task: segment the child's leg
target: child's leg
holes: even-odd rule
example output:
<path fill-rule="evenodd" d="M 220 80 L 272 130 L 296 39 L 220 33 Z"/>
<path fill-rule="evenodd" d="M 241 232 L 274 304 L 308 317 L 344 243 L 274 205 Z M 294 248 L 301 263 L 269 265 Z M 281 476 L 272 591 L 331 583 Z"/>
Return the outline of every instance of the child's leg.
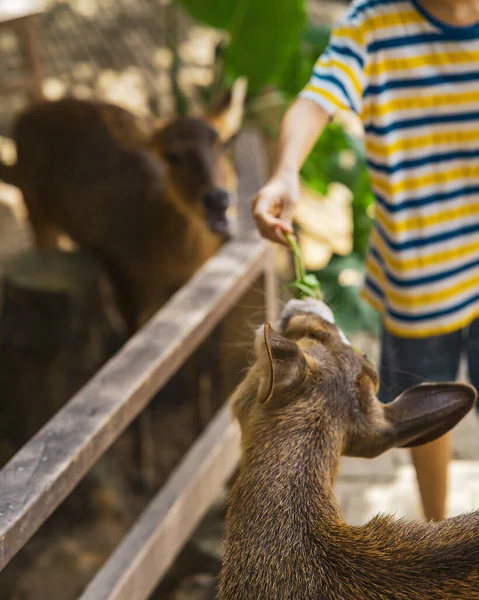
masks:
<path fill-rule="evenodd" d="M 380 373 L 381 383 L 379 398 L 384 402 L 390 402 L 406 389 L 424 381 L 454 381 L 457 375 L 462 345 L 462 330 L 448 335 L 413 339 L 396 337 L 384 330 L 382 341 Z M 440 520 L 446 516 L 446 506 L 448 475 L 448 467 L 450 456 L 450 447 L 449 436 L 445 436 L 428 445 L 413 449 L 412 453 L 425 516 L 428 519 Z"/>
<path fill-rule="evenodd" d="M 422 501 L 424 514 L 427 520 L 439 521 L 447 517 L 448 468 L 451 454 L 450 433 L 427 445 L 412 448 L 412 455 L 413 461 L 416 471 L 417 479 Z"/>

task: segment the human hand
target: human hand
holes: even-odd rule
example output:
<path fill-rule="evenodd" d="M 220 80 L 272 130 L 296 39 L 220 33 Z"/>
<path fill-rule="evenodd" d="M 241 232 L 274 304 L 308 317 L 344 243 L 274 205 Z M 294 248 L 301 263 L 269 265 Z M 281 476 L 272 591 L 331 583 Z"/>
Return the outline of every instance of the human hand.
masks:
<path fill-rule="evenodd" d="M 285 233 L 293 234 L 292 219 L 294 210 L 299 200 L 299 177 L 297 173 L 292 174 L 288 173 L 280 172 L 271 178 L 267 184 L 262 188 L 253 201 L 253 213 L 258 229 L 263 237 L 277 243 L 281 243 L 289 248 L 289 245 L 285 237 Z"/>

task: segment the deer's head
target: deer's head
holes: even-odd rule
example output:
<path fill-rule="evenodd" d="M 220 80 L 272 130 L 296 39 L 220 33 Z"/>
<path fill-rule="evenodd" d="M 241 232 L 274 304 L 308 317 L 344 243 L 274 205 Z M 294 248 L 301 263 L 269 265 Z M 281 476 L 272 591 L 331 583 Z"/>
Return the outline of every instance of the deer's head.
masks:
<path fill-rule="evenodd" d="M 155 132 L 152 142 L 152 149 L 164 162 L 167 169 L 168 179 L 174 190 L 176 198 L 187 211 L 194 211 L 207 220 L 210 229 L 215 233 L 227 234 L 229 229 L 226 212 L 236 194 L 237 180 L 231 156 L 231 143 L 240 130 L 242 124 L 247 86 L 246 79 L 239 79 L 218 106 L 209 114 L 201 118 L 191 117 L 177 118 L 167 123 Z"/>
<path fill-rule="evenodd" d="M 285 423 L 313 439 L 318 436 L 325 441 L 325 433 L 336 441 L 342 453 L 351 456 L 374 457 L 390 448 L 421 445 L 439 437 L 456 425 L 474 405 L 477 395 L 475 389 L 468 385 L 453 383 L 425 384 L 416 386 L 406 391 L 390 404 L 382 404 L 376 397 L 379 383 L 377 371 L 367 359 L 351 347 L 336 325 L 331 311 L 324 303 L 315 300 L 301 301 L 293 300 L 286 305 L 276 331 L 267 325 L 258 331 L 255 345 L 256 361 L 232 399 L 233 409 L 240 423 L 246 443 L 263 428 L 270 428 L 273 423 Z"/>

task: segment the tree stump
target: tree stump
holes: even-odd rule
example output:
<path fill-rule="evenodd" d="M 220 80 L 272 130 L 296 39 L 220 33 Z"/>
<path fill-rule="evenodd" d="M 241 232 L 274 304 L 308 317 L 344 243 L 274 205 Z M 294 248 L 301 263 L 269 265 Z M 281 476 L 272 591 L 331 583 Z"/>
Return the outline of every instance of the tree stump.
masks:
<path fill-rule="evenodd" d="M 86 253 L 80 252 L 69 253 L 57 250 L 43 251 L 32 250 L 9 261 L 5 264 L 3 286 L 3 308 L 0 318 L 0 437 L 14 452 L 24 443 L 76 393 L 116 351 L 125 340 L 126 334 L 124 323 L 115 305 L 109 280 L 96 260 Z M 10 457 L 1 456 L 0 461 Z"/>

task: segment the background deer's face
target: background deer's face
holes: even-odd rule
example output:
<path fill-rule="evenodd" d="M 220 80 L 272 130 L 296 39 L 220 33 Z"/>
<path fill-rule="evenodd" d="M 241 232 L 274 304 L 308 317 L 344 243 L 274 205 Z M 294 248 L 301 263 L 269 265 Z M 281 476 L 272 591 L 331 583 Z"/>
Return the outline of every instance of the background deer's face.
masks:
<path fill-rule="evenodd" d="M 413 387 L 402 394 L 392 404 L 382 405 L 376 397 L 379 384 L 377 371 L 369 361 L 352 347 L 335 324 L 331 310 L 324 303 L 315 300 L 301 301 L 293 300 L 284 307 L 276 332 L 268 324 L 258 331 L 255 346 L 257 360 L 232 398 L 233 410 L 240 423 L 244 435 L 250 436 L 269 423 L 288 422 L 291 428 L 321 436 L 328 432 L 340 442 L 342 453 L 351 456 L 374 457 L 394 446 L 412 446 L 424 444 L 444 434 L 462 419 L 473 406 L 477 395 L 471 386 L 456 383 L 428 384 Z"/>
<path fill-rule="evenodd" d="M 201 218 L 205 218 L 212 232 L 220 234 L 228 234 L 229 230 L 227 211 L 236 195 L 237 179 L 231 156 L 231 143 L 240 130 L 242 123 L 246 90 L 246 81 L 241 79 L 236 82 L 231 91 L 211 115 L 201 118 L 186 117 L 177 119 L 167 124 L 155 133 L 153 141 L 153 149 L 160 157 L 166 166 L 169 184 L 173 186 L 173 190 L 177 200 L 182 203 L 186 210 L 196 212 Z"/>

